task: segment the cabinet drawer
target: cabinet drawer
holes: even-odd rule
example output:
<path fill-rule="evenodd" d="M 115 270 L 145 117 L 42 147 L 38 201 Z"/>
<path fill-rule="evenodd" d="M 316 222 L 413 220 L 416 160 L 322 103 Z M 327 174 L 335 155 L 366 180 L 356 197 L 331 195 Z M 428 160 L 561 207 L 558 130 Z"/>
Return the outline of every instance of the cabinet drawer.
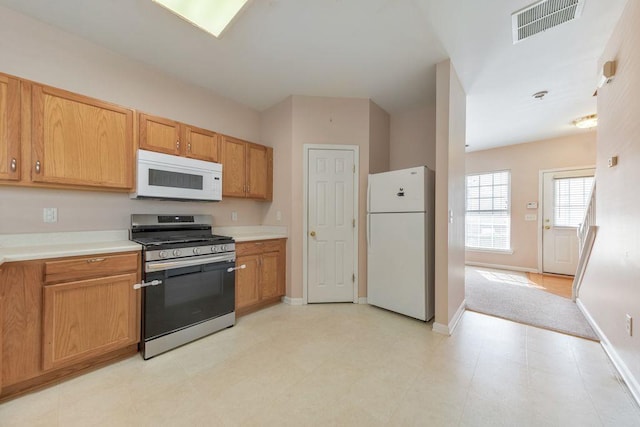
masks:
<path fill-rule="evenodd" d="M 236 243 L 236 252 L 237 256 L 251 255 L 279 251 L 281 246 L 279 240 L 270 240 L 266 241 L 262 241 L 248 242 Z"/>
<path fill-rule="evenodd" d="M 114 275 L 119 273 L 132 272 L 136 272 L 138 268 L 139 253 L 127 253 L 129 254 L 106 255 L 98 255 L 87 257 L 45 262 L 45 283 L 64 281 L 67 280 L 78 280 L 87 278 Z"/>

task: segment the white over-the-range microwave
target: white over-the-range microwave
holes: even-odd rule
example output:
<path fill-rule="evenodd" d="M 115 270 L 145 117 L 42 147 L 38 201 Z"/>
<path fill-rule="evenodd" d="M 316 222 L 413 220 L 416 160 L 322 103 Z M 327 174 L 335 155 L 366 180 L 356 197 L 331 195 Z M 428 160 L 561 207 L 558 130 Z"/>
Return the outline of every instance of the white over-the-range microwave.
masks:
<path fill-rule="evenodd" d="M 131 198 L 144 198 L 182 200 L 213 201 L 220 201 L 222 197 L 222 164 L 143 150 L 138 150 L 137 163 L 137 191 L 131 194 Z"/>

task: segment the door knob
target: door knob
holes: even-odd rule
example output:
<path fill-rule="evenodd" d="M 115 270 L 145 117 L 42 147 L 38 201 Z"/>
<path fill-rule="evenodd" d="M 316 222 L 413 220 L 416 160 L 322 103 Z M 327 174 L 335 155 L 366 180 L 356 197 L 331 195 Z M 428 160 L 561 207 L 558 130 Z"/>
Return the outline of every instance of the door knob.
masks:
<path fill-rule="evenodd" d="M 310 234 L 310 236 L 315 237 L 316 235 L 315 231 L 311 231 Z"/>
<path fill-rule="evenodd" d="M 552 227 L 548 225 L 543 228 L 547 230 L 548 230 Z"/>

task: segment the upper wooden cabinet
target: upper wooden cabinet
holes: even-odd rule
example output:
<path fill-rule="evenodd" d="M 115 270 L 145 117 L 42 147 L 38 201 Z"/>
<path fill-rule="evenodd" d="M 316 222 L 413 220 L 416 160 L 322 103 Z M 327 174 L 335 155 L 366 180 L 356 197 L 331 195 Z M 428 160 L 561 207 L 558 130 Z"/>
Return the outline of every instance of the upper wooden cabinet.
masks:
<path fill-rule="evenodd" d="M 20 158 L 20 128 L 21 124 L 20 119 L 21 106 L 20 99 L 20 81 L 15 78 L 0 74 L 0 179 L 5 180 L 19 180 L 21 163 Z"/>
<path fill-rule="evenodd" d="M 221 135 L 221 162 L 223 166 L 223 197 L 238 197 L 262 200 L 272 200 L 273 176 L 273 148 L 252 143 L 228 136 Z"/>
<path fill-rule="evenodd" d="M 151 151 L 160 152 L 168 154 L 188 157 L 213 162 L 219 162 L 219 141 L 216 133 L 211 131 L 184 124 L 171 120 L 141 113 L 139 123 L 140 148 Z"/>
<path fill-rule="evenodd" d="M 134 185 L 133 138 L 133 110 L 57 89 L 34 84 L 32 90 L 32 169 L 31 178 L 35 182 L 97 187 L 113 189 L 132 190 Z"/>

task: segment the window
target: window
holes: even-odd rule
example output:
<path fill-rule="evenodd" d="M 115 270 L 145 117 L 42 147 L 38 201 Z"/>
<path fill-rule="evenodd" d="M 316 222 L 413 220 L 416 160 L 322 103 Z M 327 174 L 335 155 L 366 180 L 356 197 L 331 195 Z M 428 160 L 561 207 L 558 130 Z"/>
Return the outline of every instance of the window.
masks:
<path fill-rule="evenodd" d="M 510 171 L 500 171 L 490 173 L 467 175 L 466 184 L 466 223 L 465 244 L 467 248 L 494 250 L 510 250 Z"/>
<path fill-rule="evenodd" d="M 554 178 L 554 226 L 577 227 L 584 219 L 585 211 L 588 205 L 594 180 L 594 177 L 574 177 L 570 178 Z"/>

